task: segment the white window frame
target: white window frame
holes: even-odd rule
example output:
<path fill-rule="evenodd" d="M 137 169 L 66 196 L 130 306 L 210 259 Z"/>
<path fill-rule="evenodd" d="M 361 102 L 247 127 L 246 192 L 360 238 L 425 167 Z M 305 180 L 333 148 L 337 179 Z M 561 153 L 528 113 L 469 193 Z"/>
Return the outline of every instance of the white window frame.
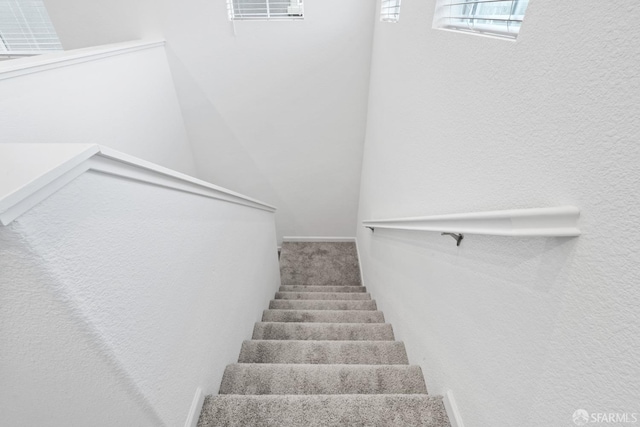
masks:
<path fill-rule="evenodd" d="M 230 21 L 252 21 L 275 20 L 304 20 L 304 7 L 303 0 L 245 0 L 252 6 L 248 6 L 248 10 L 242 11 L 234 5 L 234 0 L 227 0 L 228 16 Z M 286 7 L 288 12 L 284 13 L 271 12 L 275 4 L 280 8 Z M 255 11 L 251 11 L 253 7 Z M 260 11 L 264 8 L 264 12 Z"/>
<path fill-rule="evenodd" d="M 397 23 L 399 20 L 400 14 L 401 0 L 381 0 L 380 21 L 383 22 Z"/>
<path fill-rule="evenodd" d="M 519 33 L 529 1 L 530 0 L 437 0 L 433 24 L 433 28 L 453 31 L 471 33 L 482 35 L 515 40 Z"/>
<path fill-rule="evenodd" d="M 21 1 L 17 0 L 0 0 L 0 57 L 14 57 L 29 56 L 59 51 L 63 50 L 60 42 L 42 0 Z M 34 10 L 38 17 L 34 19 Z"/>

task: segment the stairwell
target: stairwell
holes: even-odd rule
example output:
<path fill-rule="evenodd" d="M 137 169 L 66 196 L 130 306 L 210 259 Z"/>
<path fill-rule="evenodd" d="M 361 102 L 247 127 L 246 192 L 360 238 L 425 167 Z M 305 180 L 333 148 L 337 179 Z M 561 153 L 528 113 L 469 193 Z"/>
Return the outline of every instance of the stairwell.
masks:
<path fill-rule="evenodd" d="M 420 366 L 409 365 L 404 344 L 395 340 L 392 328 L 362 285 L 355 243 L 283 243 L 280 262 L 282 285 L 254 329 L 252 339 L 243 343 L 237 363 L 226 368 L 218 395 L 206 397 L 199 421 L 198 427 L 227 426 L 410 426 L 449 427 L 449 423 L 441 397 L 428 395 Z"/>

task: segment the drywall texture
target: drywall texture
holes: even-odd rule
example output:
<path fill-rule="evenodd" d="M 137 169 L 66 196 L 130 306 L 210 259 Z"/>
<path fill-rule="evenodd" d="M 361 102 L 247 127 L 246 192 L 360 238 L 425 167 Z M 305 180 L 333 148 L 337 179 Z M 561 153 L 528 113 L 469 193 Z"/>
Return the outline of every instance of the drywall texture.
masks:
<path fill-rule="evenodd" d="M 189 0 L 137 1 L 132 3 L 119 0 L 108 4 L 109 13 L 97 13 L 106 7 L 99 0 L 47 0 L 48 10 L 66 49 L 73 49 L 156 33 L 167 40 L 169 60 L 200 177 L 279 207 L 276 216 L 278 236 L 354 236 L 363 145 L 366 125 L 367 103 L 374 11 L 375 3 L 365 0 L 327 0 L 306 2 L 304 21 L 229 22 L 226 1 Z"/>
<path fill-rule="evenodd" d="M 248 339 L 262 309 L 280 285 L 273 214 L 263 211 L 89 171 L 6 227 L 0 227 L 0 352 L 0 425 L 183 426 L 198 386 L 205 394 L 216 393 L 226 364 L 235 362 L 243 339 Z"/>
<path fill-rule="evenodd" d="M 363 167 L 359 220 L 504 209 L 574 205 L 582 209 L 580 224 L 583 235 L 577 239 L 467 236 L 458 249 L 450 237 L 429 233 L 358 229 L 358 240 L 365 282 L 399 339 L 405 341 L 412 362 L 421 364 L 431 393 L 453 391 L 466 427 L 547 426 L 572 425 L 573 411 L 640 413 L 640 314 L 639 229 L 640 148 L 637 143 L 640 131 L 640 52 L 637 48 L 639 3 L 627 0 L 617 4 L 561 2 L 546 0 L 531 2 L 518 40 L 513 42 L 431 29 L 434 2 L 403 1 L 399 24 L 378 23 L 375 30 L 368 126 Z"/>
<path fill-rule="evenodd" d="M 7 61 L 0 66 L 0 143 L 19 143 L 23 142 L 94 143 L 102 144 L 126 153 L 191 175 L 195 174 L 195 165 L 178 102 L 164 47 L 158 46 L 71 65 L 68 61 L 56 64 L 50 69 L 29 74 L 9 77 L 3 71 L 22 63 L 35 64 L 47 60 L 48 56 Z M 60 58 L 76 56 L 77 51 L 51 55 Z M 93 54 L 91 49 L 86 54 Z"/>

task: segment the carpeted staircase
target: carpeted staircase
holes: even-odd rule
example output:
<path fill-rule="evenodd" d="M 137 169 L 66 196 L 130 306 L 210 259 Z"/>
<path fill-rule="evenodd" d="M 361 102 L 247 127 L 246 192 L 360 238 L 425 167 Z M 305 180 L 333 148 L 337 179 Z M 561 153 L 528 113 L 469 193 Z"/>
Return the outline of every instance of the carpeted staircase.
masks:
<path fill-rule="evenodd" d="M 361 283 L 355 243 L 283 243 L 281 257 L 282 287 L 263 314 L 262 322 L 255 324 L 252 340 L 243 343 L 237 364 L 229 365 L 224 374 L 219 395 L 206 397 L 198 427 L 225 426 L 271 426 L 278 427 L 301 426 L 413 426 L 450 427 L 441 398 L 428 395 L 420 367 L 409 365 L 404 343 L 395 341 L 391 325 L 384 323 L 384 317 Z"/>

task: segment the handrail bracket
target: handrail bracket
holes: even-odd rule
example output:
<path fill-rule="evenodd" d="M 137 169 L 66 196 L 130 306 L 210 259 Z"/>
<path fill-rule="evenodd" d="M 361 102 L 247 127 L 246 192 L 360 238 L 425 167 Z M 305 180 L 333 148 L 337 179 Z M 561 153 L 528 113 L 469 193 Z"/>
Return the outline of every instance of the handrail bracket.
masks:
<path fill-rule="evenodd" d="M 464 235 L 461 233 L 458 234 L 454 233 L 444 232 L 440 234 L 443 235 L 448 235 L 452 237 L 456 240 L 457 243 L 456 246 L 460 246 L 461 242 L 464 238 Z"/>

